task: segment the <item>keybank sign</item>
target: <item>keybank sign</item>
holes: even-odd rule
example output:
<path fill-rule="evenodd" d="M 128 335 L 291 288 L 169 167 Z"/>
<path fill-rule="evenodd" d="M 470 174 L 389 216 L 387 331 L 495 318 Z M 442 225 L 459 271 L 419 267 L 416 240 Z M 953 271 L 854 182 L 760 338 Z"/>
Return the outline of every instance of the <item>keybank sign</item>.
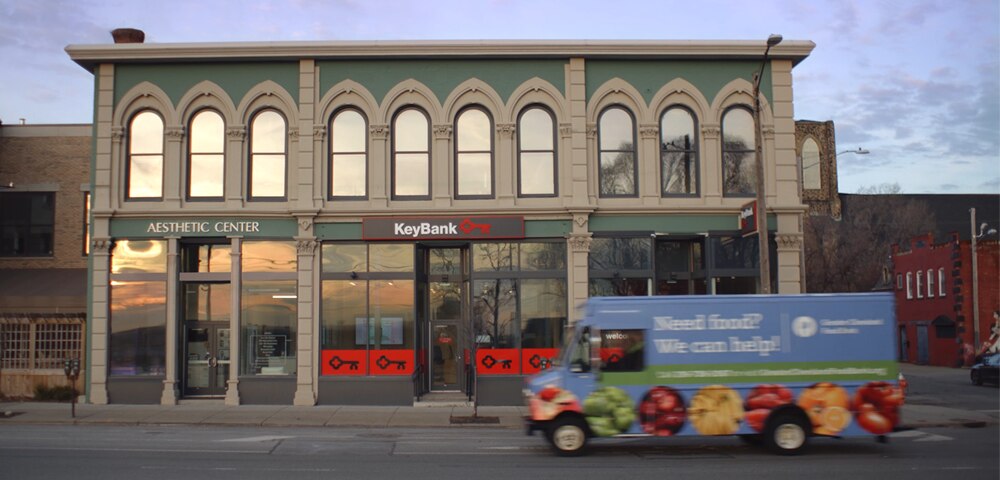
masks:
<path fill-rule="evenodd" d="M 523 217 L 507 216 L 486 217 L 476 216 L 466 217 L 411 217 L 367 218 L 363 219 L 363 240 L 397 240 L 401 239 L 416 240 L 471 239 L 518 239 L 524 237 L 524 224 Z"/>

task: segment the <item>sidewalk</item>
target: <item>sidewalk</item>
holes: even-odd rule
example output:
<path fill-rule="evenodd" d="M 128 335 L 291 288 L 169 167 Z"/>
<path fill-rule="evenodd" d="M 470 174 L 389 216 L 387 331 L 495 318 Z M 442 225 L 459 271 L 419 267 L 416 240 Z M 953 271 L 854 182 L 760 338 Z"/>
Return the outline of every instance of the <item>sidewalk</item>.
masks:
<path fill-rule="evenodd" d="M 472 407 L 386 407 L 364 406 L 313 406 L 309 407 L 248 405 L 228 406 L 217 403 L 204 404 L 188 403 L 172 406 L 150 405 L 101 405 L 77 404 L 75 418 L 71 417 L 71 405 L 66 403 L 28 402 L 0 402 L 0 426 L 8 424 L 153 425 L 237 425 L 283 427 L 309 426 L 322 427 L 451 427 L 474 428 L 523 428 L 522 418 L 527 412 L 526 407 L 479 407 L 480 422 L 468 421 L 472 413 Z M 978 427 L 997 424 L 998 418 L 986 413 L 939 406 L 906 404 L 901 408 L 902 428 L 920 428 L 953 426 Z"/>

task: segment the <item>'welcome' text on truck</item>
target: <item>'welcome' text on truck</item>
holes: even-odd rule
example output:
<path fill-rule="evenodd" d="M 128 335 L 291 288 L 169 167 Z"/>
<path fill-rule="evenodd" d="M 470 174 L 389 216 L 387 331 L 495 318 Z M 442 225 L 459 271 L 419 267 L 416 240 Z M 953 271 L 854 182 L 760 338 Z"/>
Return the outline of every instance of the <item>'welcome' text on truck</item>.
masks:
<path fill-rule="evenodd" d="M 527 432 L 542 431 L 558 454 L 575 455 L 583 453 L 589 437 L 629 436 L 737 435 L 749 441 L 760 441 L 779 454 L 799 454 L 812 436 L 884 436 L 899 424 L 899 408 L 903 402 L 895 356 L 893 295 L 889 294 L 824 294 L 802 295 L 590 298 L 584 316 L 575 326 L 554 367 L 529 379 L 526 393 L 530 409 Z"/>

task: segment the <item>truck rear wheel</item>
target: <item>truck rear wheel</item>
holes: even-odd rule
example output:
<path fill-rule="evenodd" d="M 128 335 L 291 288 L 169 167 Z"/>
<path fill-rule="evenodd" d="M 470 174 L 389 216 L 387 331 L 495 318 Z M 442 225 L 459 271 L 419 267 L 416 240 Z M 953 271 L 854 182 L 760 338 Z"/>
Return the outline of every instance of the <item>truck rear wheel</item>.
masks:
<path fill-rule="evenodd" d="M 764 432 L 764 441 L 766 445 L 772 452 L 782 455 L 798 455 L 804 451 L 810 434 L 809 424 L 803 419 L 804 415 L 796 415 L 792 413 L 782 413 L 772 418 L 767 422 Z"/>
<path fill-rule="evenodd" d="M 548 438 L 552 447 L 556 453 L 562 456 L 579 456 L 584 454 L 587 441 L 587 429 L 583 419 L 575 416 L 564 416 L 553 421 L 548 433 Z"/>

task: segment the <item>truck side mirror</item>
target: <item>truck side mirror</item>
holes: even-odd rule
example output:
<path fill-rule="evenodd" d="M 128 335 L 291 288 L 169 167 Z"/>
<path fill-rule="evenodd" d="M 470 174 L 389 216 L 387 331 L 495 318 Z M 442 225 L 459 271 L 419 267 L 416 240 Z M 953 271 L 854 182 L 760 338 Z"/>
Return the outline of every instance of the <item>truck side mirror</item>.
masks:
<path fill-rule="evenodd" d="M 590 338 L 589 336 L 590 346 L 590 370 L 600 375 L 601 365 L 601 357 L 600 353 L 601 349 L 601 334 L 600 330 L 596 328 L 592 328 Z"/>

